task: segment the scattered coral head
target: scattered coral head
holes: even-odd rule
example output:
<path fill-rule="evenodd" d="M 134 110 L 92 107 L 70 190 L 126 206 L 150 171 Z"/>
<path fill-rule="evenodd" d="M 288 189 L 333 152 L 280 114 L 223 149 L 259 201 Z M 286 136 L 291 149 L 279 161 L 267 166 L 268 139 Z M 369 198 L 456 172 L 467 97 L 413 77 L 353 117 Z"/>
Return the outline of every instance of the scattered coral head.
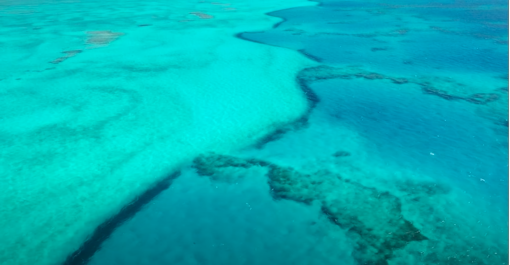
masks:
<path fill-rule="evenodd" d="M 197 16 L 202 19 L 212 19 L 213 17 L 214 16 L 210 15 L 200 12 L 191 12 L 190 14 Z"/>
<path fill-rule="evenodd" d="M 87 44 L 89 44 L 97 46 L 105 46 L 112 42 L 121 36 L 125 34 L 123 33 L 118 33 L 107 30 L 105 31 L 91 31 L 87 32 L 88 37 L 86 41 Z"/>
<path fill-rule="evenodd" d="M 76 55 L 77 54 L 83 52 L 80 50 L 71 50 L 69 51 L 65 51 L 63 52 L 65 55 L 54 60 L 49 63 L 58 64 Z"/>

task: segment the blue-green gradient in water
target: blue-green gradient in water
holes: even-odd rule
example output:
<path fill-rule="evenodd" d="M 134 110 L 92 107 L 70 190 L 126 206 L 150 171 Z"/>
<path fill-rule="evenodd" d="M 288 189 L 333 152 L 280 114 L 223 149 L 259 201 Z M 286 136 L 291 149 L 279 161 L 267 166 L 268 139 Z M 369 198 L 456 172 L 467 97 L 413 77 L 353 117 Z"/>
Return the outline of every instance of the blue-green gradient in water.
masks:
<path fill-rule="evenodd" d="M 270 13 L 288 20 L 267 33 L 244 33 L 241 37 L 265 43 L 297 49 L 323 63 L 323 67 L 308 69 L 302 74 L 309 82 L 327 80 L 312 85 L 332 122 L 348 125 L 371 141 L 380 156 L 392 157 L 394 161 L 426 171 L 432 176 L 446 177 L 460 186 L 471 180 L 490 179 L 495 188 L 506 190 L 508 108 L 507 13 L 506 2 L 483 3 L 469 2 L 456 3 L 436 2 L 383 4 L 373 1 L 367 3 L 334 1 L 324 1 L 320 7 L 298 8 Z M 473 188 L 479 190 L 479 186 L 475 184 Z"/>
<path fill-rule="evenodd" d="M 324 0 L 318 6 L 293 8 L 268 14 L 285 20 L 266 32 L 248 32 L 236 35 L 243 40 L 295 50 L 316 61 L 316 65 L 298 72 L 296 80 L 308 97 L 310 109 L 302 119 L 285 125 L 256 145 L 234 153 L 205 153 L 193 160 L 170 185 L 170 178 L 164 181 L 97 230 L 95 235 L 68 259 L 66 264 L 128 265 L 133 264 L 293 264 L 368 264 L 372 265 L 429 264 L 447 265 L 476 264 L 481 265 L 508 264 L 508 51 L 508 7 L 505 1 L 398 1 L 334 1 Z"/>
<path fill-rule="evenodd" d="M 174 262 L 187 264 L 507 264 L 508 254 L 508 149 L 508 62 L 508 7 L 505 1 L 420 1 L 400 1 L 389 4 L 379 1 L 321 1 L 320 6 L 296 8 L 270 13 L 285 20 L 270 31 L 239 34 L 242 39 L 298 50 L 321 64 L 298 73 L 298 81 L 311 97 L 313 108 L 305 118 L 280 130 L 256 147 L 228 155 L 209 154 L 196 159 L 168 191 L 124 226 L 119 228 L 92 260 L 92 264 L 127 264 L 127 259 L 149 260 L 155 264 Z"/>

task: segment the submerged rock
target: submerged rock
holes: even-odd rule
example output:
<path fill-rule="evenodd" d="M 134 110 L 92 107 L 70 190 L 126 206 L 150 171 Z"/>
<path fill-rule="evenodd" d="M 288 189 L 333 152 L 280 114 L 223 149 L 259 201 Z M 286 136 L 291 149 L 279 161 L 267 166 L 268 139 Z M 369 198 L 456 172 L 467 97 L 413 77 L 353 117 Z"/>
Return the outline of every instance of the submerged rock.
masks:
<path fill-rule="evenodd" d="M 443 222 L 437 222 L 432 197 L 445 195 L 451 192 L 449 187 L 440 183 L 408 181 L 397 183 L 395 193 L 365 186 L 358 182 L 327 171 L 320 171 L 313 173 L 304 173 L 294 169 L 258 159 L 247 159 L 211 153 L 197 157 L 192 164 L 201 176 L 209 176 L 218 181 L 230 179 L 225 168 L 242 168 L 246 170 L 256 166 L 265 168 L 271 195 L 278 200 L 291 200 L 307 204 L 320 203 L 321 211 L 332 223 L 342 228 L 354 242 L 353 256 L 359 264 L 375 264 L 379 265 L 394 264 L 401 257 L 408 256 L 422 264 L 472 264 L 485 265 L 501 263 L 508 255 L 482 239 L 476 241 L 477 249 L 472 248 L 473 241 L 459 239 L 466 237 L 462 231 L 447 225 Z M 405 202 L 407 209 L 411 208 L 418 212 L 420 220 L 435 220 L 415 222 L 408 218 L 403 210 Z M 492 249 L 499 254 L 487 258 L 486 249 Z M 427 253 L 420 250 L 427 249 Z M 446 239 L 449 243 L 445 244 Z"/>
<path fill-rule="evenodd" d="M 298 77 L 306 82 L 310 82 L 333 79 L 343 79 L 362 78 L 368 80 L 388 80 L 395 84 L 415 84 L 422 88 L 423 93 L 440 97 L 447 100 L 462 100 L 474 104 L 483 105 L 498 100 L 502 97 L 496 93 L 479 93 L 469 94 L 468 90 L 466 85 L 458 82 L 450 78 L 440 77 L 409 78 L 388 76 L 380 73 L 370 72 L 364 70 L 356 67 L 351 67 L 339 68 L 323 65 L 316 67 L 308 68 L 302 71 Z M 500 89 L 495 92 L 506 92 Z"/>
<path fill-rule="evenodd" d="M 88 37 L 86 41 L 87 44 L 91 44 L 97 46 L 105 46 L 112 42 L 124 34 L 122 33 L 113 32 L 108 30 L 104 30 L 106 31 L 91 31 L 87 32 Z"/>
<path fill-rule="evenodd" d="M 68 51 L 64 51 L 65 56 L 60 57 L 50 62 L 50 63 L 57 64 L 58 64 L 76 55 L 77 54 L 82 52 L 82 50 L 72 50 Z"/>
<path fill-rule="evenodd" d="M 370 51 L 374 52 L 381 51 L 385 51 L 389 49 L 387 48 L 383 48 L 375 47 L 370 49 L 372 50 Z"/>
<path fill-rule="evenodd" d="M 332 155 L 335 157 L 346 157 L 352 155 L 348 152 L 344 151 L 340 151 L 336 152 Z"/>
<path fill-rule="evenodd" d="M 315 201 L 320 202 L 322 213 L 326 215 L 329 220 L 347 231 L 349 236 L 356 241 L 355 252 L 355 258 L 362 264 L 388 264 L 387 262 L 393 255 L 393 250 L 405 247 L 409 242 L 427 240 L 426 236 L 422 235 L 418 229 L 402 216 L 400 199 L 387 192 L 381 192 L 374 188 L 367 187 L 326 171 L 312 174 L 305 174 L 288 167 L 284 167 L 265 161 L 254 159 L 244 159 L 223 155 L 211 154 L 198 157 L 194 160 L 193 167 L 197 168 L 197 173 L 203 176 L 221 175 L 221 169 L 227 167 L 239 167 L 247 169 L 252 166 L 267 167 L 267 174 L 272 196 L 276 199 L 286 199 L 309 204 Z"/>
<path fill-rule="evenodd" d="M 214 16 L 210 15 L 200 12 L 191 12 L 190 14 L 194 15 L 202 19 L 209 19 L 214 18 L 212 17 Z"/>
<path fill-rule="evenodd" d="M 494 101 L 498 100 L 501 97 L 497 94 L 493 93 L 476 93 L 465 99 L 467 101 L 477 104 L 485 104 Z"/>

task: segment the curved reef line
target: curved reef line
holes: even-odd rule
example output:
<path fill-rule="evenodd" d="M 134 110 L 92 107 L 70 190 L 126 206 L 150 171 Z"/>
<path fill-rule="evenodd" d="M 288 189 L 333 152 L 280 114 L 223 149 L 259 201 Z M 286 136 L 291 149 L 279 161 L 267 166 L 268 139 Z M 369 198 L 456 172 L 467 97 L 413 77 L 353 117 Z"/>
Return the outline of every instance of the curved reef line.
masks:
<path fill-rule="evenodd" d="M 309 116 L 315 107 L 320 101 L 318 96 L 309 86 L 305 79 L 300 78 L 301 72 L 309 68 L 304 68 L 296 74 L 296 81 L 303 92 L 309 104 L 309 108 L 299 119 L 279 126 L 274 131 L 274 132 L 259 140 L 254 146 L 259 149 L 263 148 L 268 143 L 280 139 L 285 133 L 306 128 Z M 275 47 L 288 49 L 288 48 L 276 45 L 274 45 L 246 38 L 242 34 L 249 33 L 264 33 L 264 31 L 255 31 L 251 32 L 241 32 L 234 35 L 237 38 L 247 41 L 261 44 Z M 265 15 L 281 19 L 281 21 L 273 25 L 273 30 L 282 24 L 287 21 L 287 19 L 276 15 L 274 13 L 292 9 L 300 7 L 294 7 L 268 12 L 263 15 Z M 310 60 L 321 63 L 322 59 L 307 53 L 304 49 L 296 50 Z M 321 1 L 313 0 L 307 0 L 307 1 L 316 3 L 316 7 L 322 5 Z"/>
<path fill-rule="evenodd" d="M 430 199 L 435 197 L 435 200 L 452 199 L 449 194 L 454 191 L 449 185 L 420 179 L 399 181 L 395 183 L 395 190 L 382 189 L 364 185 L 359 180 L 323 169 L 307 172 L 265 160 L 209 153 L 200 156 L 195 159 L 192 166 L 200 176 L 207 177 L 214 181 L 233 183 L 228 168 L 237 168 L 243 170 L 254 168 L 263 168 L 271 196 L 276 200 L 290 200 L 309 205 L 316 203 L 320 206 L 320 211 L 332 223 L 345 231 L 347 236 L 353 240 L 353 258 L 360 264 L 368 264 L 387 265 L 392 264 L 402 251 L 422 264 L 458 265 L 467 263 L 480 265 L 495 264 L 506 264 L 501 262 L 507 260 L 508 254 L 502 249 L 494 246 L 480 237 L 477 248 L 473 248 L 473 242 L 463 241 L 452 243 L 451 240 L 462 238 L 466 232 L 456 230 L 456 224 L 445 225 L 444 218 L 434 218 L 439 222 L 416 222 L 404 208 L 418 207 L 421 215 L 434 215 L 435 210 Z M 499 255 L 492 255 L 488 260 L 489 249 Z M 345 157 L 346 152 L 337 154 Z M 445 238 L 445 231 L 451 234 Z M 429 249 L 426 251 L 416 251 L 419 249 Z M 240 178 L 251 174 L 243 174 Z"/>
<path fill-rule="evenodd" d="M 295 131 L 306 128 L 308 124 L 309 117 L 318 103 L 320 102 L 320 98 L 318 96 L 310 87 L 306 79 L 301 78 L 301 73 L 310 68 L 305 68 L 298 73 L 296 77 L 296 82 L 299 86 L 303 92 L 305 96 L 308 101 L 309 107 L 307 111 L 298 119 L 292 122 L 279 126 L 274 132 L 259 140 L 254 146 L 255 148 L 260 149 L 264 147 L 267 143 L 275 141 L 283 137 L 283 135 L 291 131 Z"/>
<path fill-rule="evenodd" d="M 83 265 L 88 263 L 90 259 L 100 248 L 103 242 L 108 239 L 115 230 L 115 229 L 134 216 L 141 210 L 161 193 L 169 188 L 174 180 L 180 176 L 180 172 L 176 172 L 160 181 L 121 209 L 118 213 L 107 220 L 95 229 L 94 233 L 83 243 L 81 247 L 69 256 L 63 265 Z"/>
<path fill-rule="evenodd" d="M 140 40 L 132 42 L 117 42 L 114 48 L 94 50 L 96 55 L 84 61 L 70 60 L 55 70 L 21 82 L 28 85 L 12 94 L 12 108 L 5 109 L 6 118 L 2 120 L 2 153 L 0 160 L 3 182 L 8 184 L 0 188 L 0 202 L 6 205 L 0 212 L 0 234 L 5 235 L 0 241 L 4 251 L 0 252 L 0 263 L 7 265 L 22 265 L 77 264 L 84 263 L 116 227 L 138 211 L 151 196 L 139 197 L 172 172 L 203 152 L 227 152 L 248 146 L 271 132 L 275 125 L 299 119 L 308 109 L 308 103 L 294 81 L 297 72 L 312 63 L 291 50 L 273 48 L 242 41 L 232 36 L 239 32 L 271 28 L 275 23 L 274 19 L 263 16 L 264 12 L 288 7 L 309 5 L 304 0 L 258 1 L 237 0 L 232 3 L 245 6 L 236 12 L 220 15 L 210 10 L 215 19 L 196 20 L 195 25 L 187 25 L 171 19 L 163 23 L 180 29 L 172 34 L 164 36 L 131 28 L 124 33 Z M 38 103 L 22 117 L 48 123 L 20 122 L 18 106 L 28 99 Z M 179 1 L 170 7 L 172 14 L 187 14 L 197 7 L 188 1 Z M 135 108 L 123 109 L 130 101 L 118 91 L 133 91 L 139 101 Z M 120 13 L 112 13 L 111 22 L 122 12 L 136 12 L 144 2 L 134 5 L 122 5 Z M 44 59 L 45 50 L 19 46 L 22 51 Z M 90 1 L 83 1 L 72 6 L 77 10 L 85 10 Z M 54 11 L 54 5 L 41 6 L 41 13 Z M 50 24 L 48 32 L 60 32 L 59 25 Z M 111 82 L 107 94 L 96 91 Z M 136 52 L 128 58 L 124 56 L 126 48 Z M 164 11 L 147 6 L 146 11 L 154 13 Z M 36 82 L 40 85 L 34 94 L 30 82 Z M 65 19 L 69 15 L 62 11 L 57 17 Z M 45 42 L 52 44 L 56 38 L 45 38 Z M 27 19 L 37 21 L 46 17 L 32 17 Z M 104 11 L 88 10 L 91 15 Z M 24 31 L 16 32 L 22 40 Z M 116 114 L 126 111 L 130 114 L 122 116 Z M 99 27 L 94 22 L 86 27 Z M 33 172 L 38 172 L 38 178 L 33 178 Z M 154 25 L 159 23 L 160 19 L 154 19 Z M 38 82 L 50 79 L 56 82 Z M 27 190 L 27 179 L 31 179 Z"/>
<path fill-rule="evenodd" d="M 388 260 L 392 258 L 396 250 L 404 248 L 407 244 L 416 241 L 429 240 L 421 231 L 403 216 L 401 199 L 387 192 L 365 186 L 336 174 L 325 171 L 308 174 L 300 172 L 290 167 L 284 167 L 267 161 L 255 159 L 245 159 L 236 157 L 214 154 L 209 154 L 197 157 L 192 164 L 199 175 L 209 177 L 215 180 L 221 180 L 224 174 L 221 169 L 232 167 L 241 168 L 248 170 L 252 167 L 261 167 L 267 169 L 266 175 L 272 197 L 276 200 L 284 199 L 291 200 L 309 205 L 315 201 L 321 205 L 321 212 L 334 224 L 347 231 L 347 235 L 357 241 L 353 257 L 361 264 L 388 264 Z M 377 213 L 378 218 L 373 218 L 373 213 Z"/>
<path fill-rule="evenodd" d="M 298 130 L 306 127 L 308 122 L 308 118 L 311 113 L 320 100 L 317 94 L 308 86 L 307 82 L 300 77 L 301 72 L 307 69 L 306 67 L 296 74 L 296 81 L 309 103 L 309 108 L 299 119 L 279 126 L 274 131 L 274 132 L 259 140 L 254 146 L 259 149 L 264 147 L 267 143 L 275 141 L 281 138 L 286 132 Z M 276 45 L 266 43 L 246 38 L 242 34 L 249 33 L 264 33 L 264 31 L 255 31 L 251 32 L 241 32 L 234 35 L 237 38 L 247 41 L 261 44 L 275 47 L 288 49 L 288 48 Z M 288 20 L 284 18 L 273 14 L 273 13 L 300 7 L 294 7 L 265 13 L 265 15 L 281 19 L 281 21 L 273 25 L 273 30 Z M 308 53 L 303 49 L 297 51 L 312 61 L 321 62 L 321 59 Z M 319 1 L 309 0 L 308 1 L 317 3 L 317 6 L 321 4 Z"/>
<path fill-rule="evenodd" d="M 118 213 L 107 220 L 96 228 L 91 236 L 83 243 L 81 247 L 71 254 L 67 258 L 63 265 L 83 265 L 87 264 L 93 256 L 100 248 L 103 242 L 109 238 L 114 231 L 126 221 L 130 219 L 134 216 L 162 192 L 168 189 L 174 180 L 180 176 L 180 171 L 179 171 L 159 181 L 152 187 L 136 198 L 121 209 Z M 299 73 L 305 69 L 296 74 L 296 82 L 304 94 L 309 103 L 309 107 L 305 114 L 295 121 L 288 123 L 260 140 L 254 146 L 261 147 L 267 143 L 279 139 L 285 133 L 290 130 L 295 130 L 305 127 L 308 121 L 308 116 L 319 101 L 318 96 L 308 86 L 305 81 L 299 78 Z M 243 37 L 242 32 L 234 35 L 237 38 L 252 42 L 256 42 Z M 275 28 L 287 20 L 284 20 L 272 26 Z M 264 15 L 272 16 L 269 11 Z M 308 58 L 315 60 L 310 54 Z M 304 51 L 298 51 L 304 54 Z M 262 44 L 267 45 L 267 44 L 259 42 Z M 307 1 L 316 2 L 312 0 Z"/>
<path fill-rule="evenodd" d="M 388 217 L 388 223 L 400 228 L 390 233 L 380 233 L 387 229 L 370 222 L 367 213 L 349 214 L 349 211 L 356 212 L 352 205 L 344 203 L 342 196 L 333 201 L 326 200 L 321 183 L 313 182 L 309 179 L 320 179 L 332 182 L 339 186 L 338 190 L 348 187 L 354 192 L 376 195 L 387 204 L 394 213 L 402 213 L 400 200 L 411 199 L 413 203 L 436 194 L 446 194 L 450 190 L 440 187 L 430 195 L 425 188 L 420 196 L 414 196 L 414 187 L 409 188 L 410 193 L 401 198 L 389 193 L 381 193 L 374 189 L 366 187 L 328 172 L 320 172 L 309 174 L 302 173 L 292 168 L 280 166 L 267 161 L 255 159 L 247 159 L 215 154 L 209 154 L 195 159 L 194 165 L 199 175 L 210 177 L 214 180 L 221 180 L 226 173 L 221 169 L 231 167 L 247 169 L 253 166 L 266 168 L 268 172 L 266 176 L 274 199 L 288 199 L 308 204 L 319 200 L 322 206 L 321 210 L 331 222 L 348 231 L 348 234 L 358 241 L 353 254 L 360 264 L 391 264 L 391 259 L 399 256 L 395 253 L 403 250 L 408 243 L 416 244 L 420 241 L 426 241 L 428 245 L 438 244 L 443 241 L 438 238 L 439 233 L 431 232 L 426 236 L 416 227 L 402 216 L 397 222 Z M 310 109 L 303 117 L 294 123 L 283 126 L 272 134 L 265 138 L 255 147 L 262 148 L 266 143 L 280 139 L 286 133 L 292 130 L 298 130 L 306 127 L 309 115 L 320 100 L 310 87 L 310 83 L 323 80 L 334 79 L 347 79 L 386 80 L 398 85 L 407 84 L 417 85 L 421 90 L 423 94 L 436 96 L 446 100 L 453 101 L 459 100 L 478 105 L 488 105 L 499 100 L 506 89 L 489 93 L 481 93 L 457 94 L 453 91 L 448 90 L 449 86 L 461 87 L 463 84 L 447 79 L 433 79 L 396 77 L 367 71 L 362 69 L 346 69 L 322 65 L 303 69 L 296 78 L 305 94 L 309 95 L 308 91 L 315 96 L 306 98 L 310 101 Z M 412 253 L 424 264 L 463 264 L 468 262 L 481 265 L 505 261 L 509 255 L 502 249 L 497 249 L 497 253 L 502 255 L 498 257 L 488 256 L 481 250 L 474 250 L 467 255 L 458 253 L 472 246 L 462 241 L 428 253 Z M 297 50 L 308 58 L 317 62 L 322 62 L 321 58 L 312 55 L 303 50 Z M 237 37 L 254 42 L 277 47 L 282 47 L 257 40 L 246 39 L 241 32 Z M 282 25 L 288 19 L 279 17 L 283 20 L 276 24 L 274 28 Z M 501 121 L 499 125 L 508 127 L 508 120 Z M 431 225 L 439 230 L 444 228 L 440 225 Z M 344 195 L 348 197 L 364 197 L 357 195 Z M 382 51 L 382 48 L 373 48 L 372 51 Z M 480 248 L 493 247 L 489 243 Z M 278 17 L 272 12 L 266 15 Z M 452 233 L 453 237 L 464 235 Z M 361 204 L 371 204 L 361 200 Z M 348 155 L 339 152 L 338 156 Z M 320 178 L 320 174 L 327 177 Z M 409 253 L 415 250 L 409 249 Z M 482 244 L 483 240 L 478 243 Z"/>

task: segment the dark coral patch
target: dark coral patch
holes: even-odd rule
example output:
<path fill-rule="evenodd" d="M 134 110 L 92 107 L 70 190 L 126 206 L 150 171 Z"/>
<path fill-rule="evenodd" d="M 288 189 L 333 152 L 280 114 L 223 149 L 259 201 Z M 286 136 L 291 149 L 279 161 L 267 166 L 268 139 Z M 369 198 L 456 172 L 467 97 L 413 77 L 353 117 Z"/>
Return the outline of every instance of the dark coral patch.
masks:
<path fill-rule="evenodd" d="M 82 50 L 72 50 L 68 51 L 64 51 L 65 56 L 60 57 L 50 62 L 50 63 L 57 64 L 58 64 L 76 55 L 77 54 L 82 52 Z"/>
<path fill-rule="evenodd" d="M 107 220 L 97 227 L 91 236 L 84 242 L 80 248 L 70 255 L 67 258 L 63 265 L 72 265 L 87 264 L 95 253 L 100 249 L 103 242 L 109 238 L 116 228 L 122 225 L 126 221 L 130 219 L 145 206 L 160 194 L 169 188 L 172 184 L 173 180 L 180 176 L 180 172 L 175 172 L 156 183 L 151 188 L 147 190 L 121 209 L 117 214 Z"/>
<path fill-rule="evenodd" d="M 87 33 L 88 37 L 86 41 L 87 44 L 89 44 L 97 46 L 105 46 L 117 39 L 121 36 L 125 34 L 122 33 L 114 32 L 107 30 L 103 30 L 105 31 L 88 31 Z"/>
<path fill-rule="evenodd" d="M 309 86 L 309 81 L 304 75 L 303 77 L 300 72 L 296 78 L 296 82 L 299 86 L 303 92 L 308 101 L 309 105 L 308 111 L 300 118 L 290 123 L 282 125 L 272 133 L 261 139 L 255 144 L 255 148 L 262 148 L 266 144 L 270 142 L 275 141 L 279 139 L 288 132 L 293 131 L 299 130 L 307 127 L 308 123 L 308 118 L 311 112 L 320 101 L 319 97 L 317 95 Z"/>
<path fill-rule="evenodd" d="M 481 105 L 489 103 L 497 100 L 501 97 L 497 94 L 493 93 L 477 93 L 467 97 L 463 97 L 449 94 L 447 91 L 442 90 L 431 87 L 427 84 L 422 84 L 422 89 L 424 93 L 433 95 L 438 96 L 447 100 L 463 100 L 472 103 Z"/>
<path fill-rule="evenodd" d="M 363 71 L 363 70 L 355 68 L 338 68 L 322 65 L 323 66 L 314 67 L 303 70 L 297 77 L 307 83 L 317 81 L 332 79 L 343 79 L 362 78 L 368 80 L 388 80 L 395 84 L 414 84 L 420 86 L 423 92 L 423 93 L 436 96 L 448 100 L 461 100 L 475 104 L 483 105 L 500 99 L 500 95 L 496 93 L 478 93 L 470 95 L 463 95 L 455 94 L 449 91 L 465 91 L 466 85 L 457 82 L 450 78 L 445 78 L 435 77 L 426 79 L 416 78 L 412 79 L 399 77 L 394 77 L 372 72 Z M 448 90 L 442 89 L 440 88 L 447 88 Z"/>
<path fill-rule="evenodd" d="M 500 126 L 509 127 L 509 121 L 507 120 L 498 120 L 500 121 L 496 121 L 493 123 Z"/>
<path fill-rule="evenodd" d="M 336 152 L 332 155 L 335 157 L 347 157 L 351 155 L 349 152 L 343 151 L 340 151 Z"/>
<path fill-rule="evenodd" d="M 387 48 L 383 48 L 375 47 L 370 49 L 372 50 L 370 51 L 374 52 L 381 51 L 385 51 L 389 49 Z"/>
<path fill-rule="evenodd" d="M 419 264 L 439 264 L 449 265 L 474 264 L 483 265 L 494 264 L 508 257 L 508 254 L 483 241 L 477 241 L 478 248 L 473 248 L 472 243 L 460 241 L 453 244 L 443 245 L 444 236 L 454 240 L 465 236 L 452 230 L 440 230 L 447 229 L 444 222 L 428 223 L 422 228 L 427 234 L 405 217 L 402 209 L 405 202 L 406 208 L 413 207 L 424 215 L 434 214 L 434 206 L 429 199 L 435 196 L 445 195 L 450 192 L 450 187 L 434 182 L 418 182 L 409 180 L 404 182 L 396 183 L 396 190 L 392 193 L 363 185 L 354 180 L 326 171 L 320 171 L 313 173 L 303 173 L 289 167 L 285 167 L 269 162 L 258 159 L 247 159 L 211 153 L 213 154 L 203 155 L 195 159 L 193 165 L 197 170 L 198 174 L 211 177 L 213 180 L 224 181 L 229 179 L 227 171 L 222 171 L 226 168 L 243 168 L 260 167 L 266 170 L 271 194 L 275 200 L 291 200 L 305 204 L 320 203 L 321 211 L 332 223 L 342 228 L 351 239 L 355 242 L 353 256 L 359 264 L 371 264 L 386 265 L 403 252 L 425 263 Z M 432 253 L 417 252 L 416 248 L 406 247 L 411 244 L 425 244 L 428 248 L 432 246 Z M 494 255 L 488 260 L 486 248 L 491 248 L 498 256 Z M 471 250 L 467 254 L 466 249 Z"/>
<path fill-rule="evenodd" d="M 391 81 L 396 84 L 404 84 L 410 82 L 405 78 L 390 78 Z"/>
<path fill-rule="evenodd" d="M 312 59 L 313 60 L 318 62 L 322 62 L 323 60 L 321 58 L 311 54 L 306 51 L 307 50 L 302 49 L 297 51 L 299 51 L 299 52 L 308 58 Z"/>
<path fill-rule="evenodd" d="M 276 141 L 280 139 L 287 133 L 293 131 L 295 131 L 306 128 L 308 125 L 308 114 L 305 114 L 305 115 L 296 121 L 286 124 L 280 127 L 270 134 L 264 137 L 258 141 L 257 142 L 254 146 L 256 148 L 261 149 L 267 144 L 271 142 Z"/>
<path fill-rule="evenodd" d="M 321 203 L 321 210 L 331 222 L 346 230 L 351 238 L 357 242 L 354 255 L 360 264 L 388 264 L 388 260 L 392 258 L 396 249 L 404 248 L 409 242 L 427 240 L 427 237 L 421 234 L 419 229 L 403 217 L 400 199 L 390 193 L 380 191 L 374 188 L 364 186 L 335 174 L 324 171 L 311 174 L 301 173 L 289 167 L 284 167 L 268 162 L 256 159 L 244 159 L 214 154 L 197 157 L 192 165 L 201 176 L 216 176 L 221 175 L 221 169 L 227 167 L 248 168 L 252 166 L 258 166 L 267 168 L 268 183 L 270 187 L 273 198 L 293 200 L 301 203 L 310 204 L 315 201 Z"/>
<path fill-rule="evenodd" d="M 427 85 L 422 85 L 422 91 L 426 94 L 434 95 L 442 98 L 448 100 L 459 100 L 464 98 L 448 94 L 446 91 L 434 88 Z"/>
<path fill-rule="evenodd" d="M 190 12 L 190 14 L 194 15 L 202 19 L 210 19 L 214 18 L 213 16 L 205 13 L 199 12 Z"/>
<path fill-rule="evenodd" d="M 211 176 L 217 173 L 221 169 L 227 167 L 235 167 L 248 168 L 255 165 L 253 161 L 252 162 L 242 159 L 230 156 L 226 156 L 216 155 L 213 153 L 209 155 L 203 155 L 196 157 L 193 161 L 193 167 L 196 169 L 198 174 L 202 176 Z"/>
<path fill-rule="evenodd" d="M 487 104 L 487 103 L 495 101 L 499 99 L 499 95 L 494 93 L 476 93 L 478 94 L 474 94 L 467 98 L 465 100 L 472 103 L 479 104 Z"/>
<path fill-rule="evenodd" d="M 300 79 L 298 76 L 297 81 L 298 85 L 299 85 L 308 101 L 309 105 L 308 111 L 302 117 L 298 119 L 293 122 L 282 125 L 278 128 L 272 133 L 261 139 L 255 144 L 255 147 L 260 149 L 268 143 L 275 141 L 283 137 L 283 135 L 291 131 L 296 131 L 308 127 L 308 118 L 311 112 L 315 107 L 320 100 L 316 94 L 309 87 L 306 80 Z"/>

